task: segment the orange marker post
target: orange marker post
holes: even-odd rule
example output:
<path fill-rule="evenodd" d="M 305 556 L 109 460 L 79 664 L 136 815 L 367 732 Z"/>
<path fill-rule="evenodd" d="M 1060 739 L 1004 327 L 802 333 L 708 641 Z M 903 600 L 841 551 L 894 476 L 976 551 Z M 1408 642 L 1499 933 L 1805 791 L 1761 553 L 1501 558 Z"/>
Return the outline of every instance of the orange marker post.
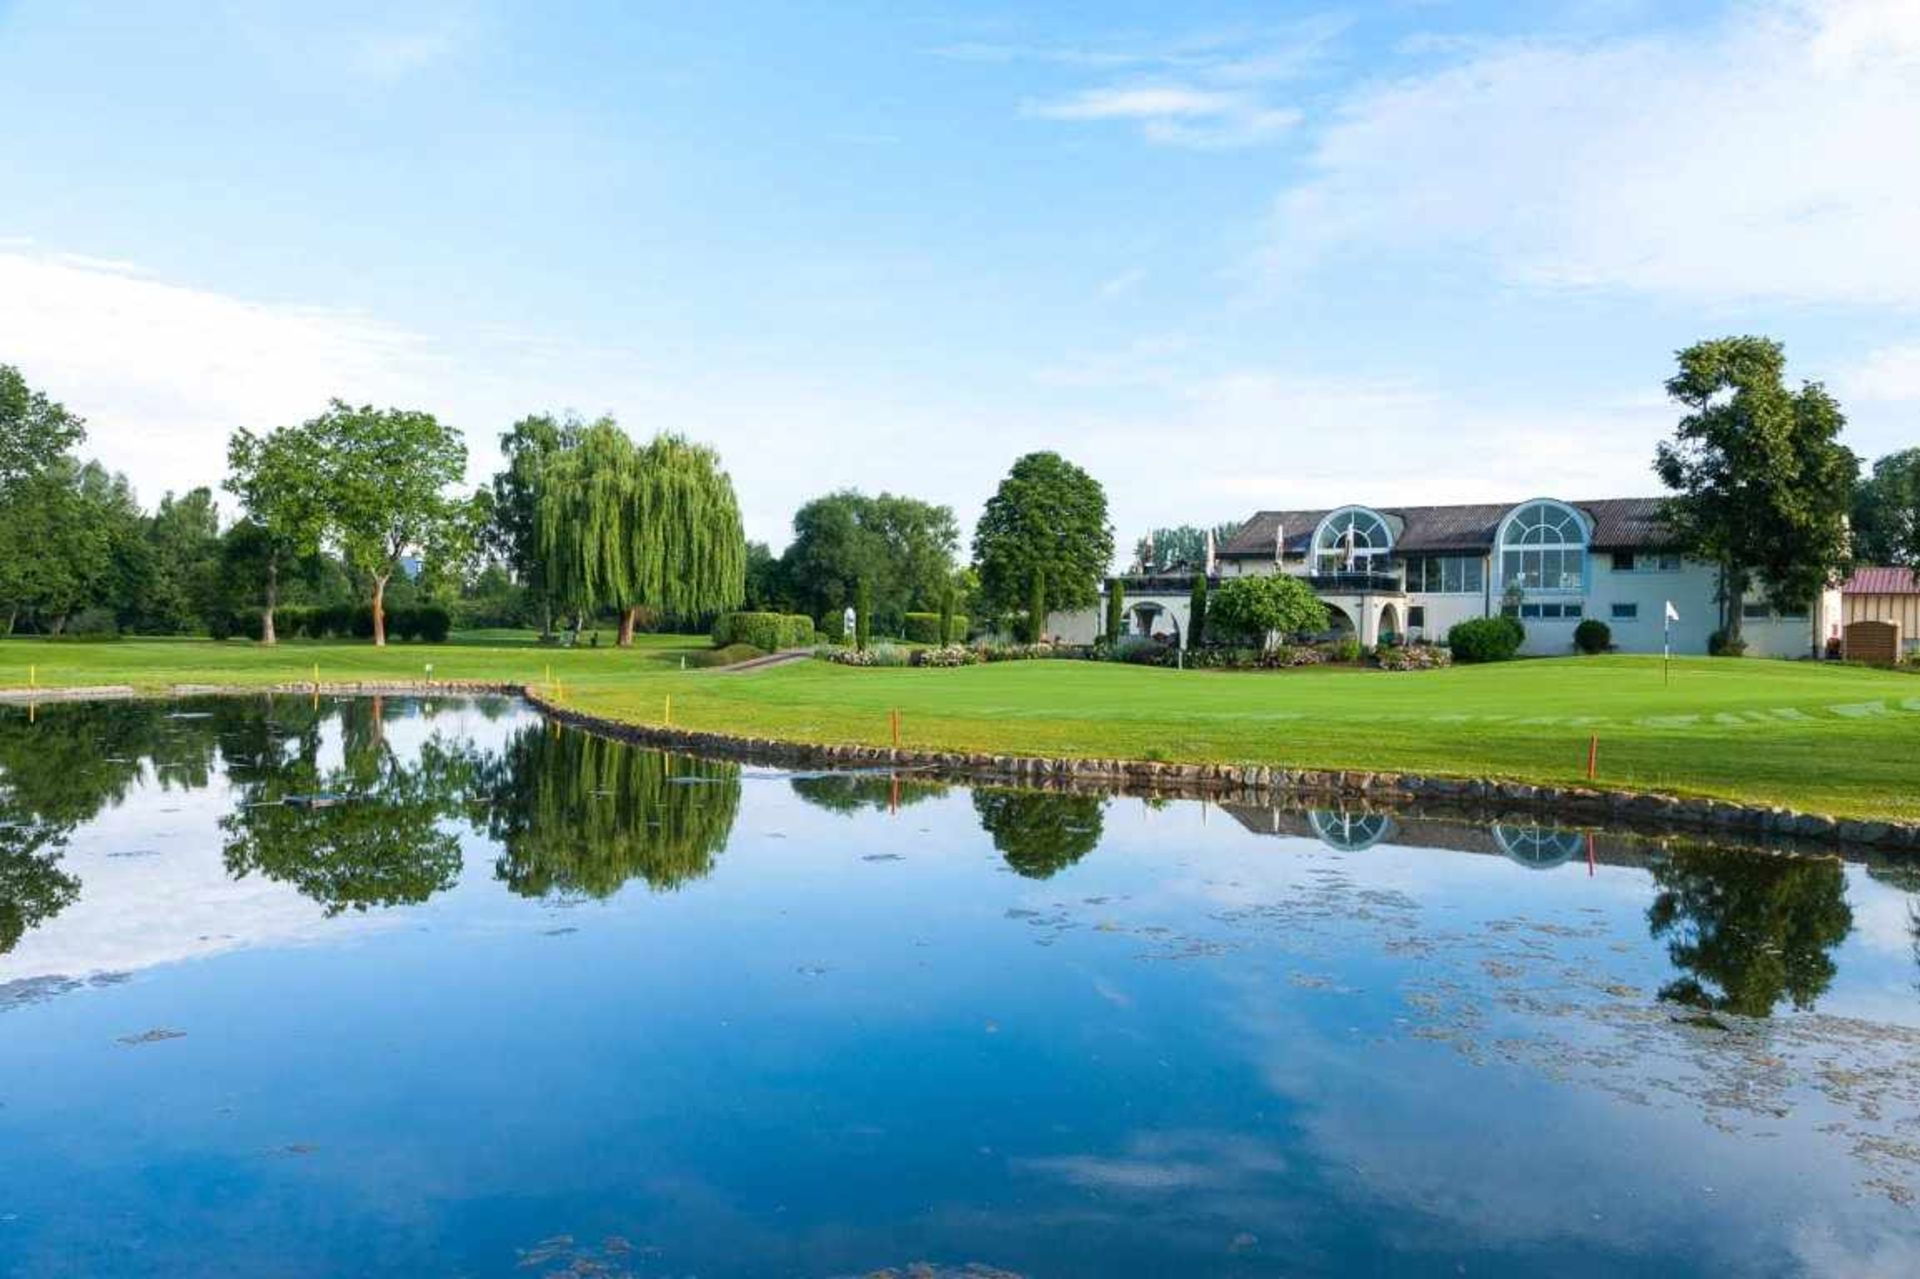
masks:
<path fill-rule="evenodd" d="M 1598 740 L 1597 734 L 1592 734 L 1590 738 L 1587 766 L 1587 780 L 1595 780 L 1597 773 L 1597 762 Z"/>

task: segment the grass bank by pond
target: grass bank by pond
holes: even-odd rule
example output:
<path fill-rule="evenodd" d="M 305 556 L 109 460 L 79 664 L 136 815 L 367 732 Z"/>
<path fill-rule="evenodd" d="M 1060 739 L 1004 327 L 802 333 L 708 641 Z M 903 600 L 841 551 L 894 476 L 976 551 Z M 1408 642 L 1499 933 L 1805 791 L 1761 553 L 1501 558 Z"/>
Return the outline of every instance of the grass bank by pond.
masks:
<path fill-rule="evenodd" d="M 1169 671 L 1120 665 L 1056 661 L 1006 663 L 949 670 L 855 669 L 811 661 L 737 676 L 678 669 L 694 639 L 645 635 L 636 650 L 559 650 L 479 643 L 375 648 L 361 643 L 291 643 L 272 650 L 243 642 L 138 640 L 100 644 L 0 641 L 0 687 L 23 687 L 31 664 L 46 687 L 122 684 L 161 691 L 181 683 L 261 685 L 308 679 L 317 662 L 323 681 L 422 678 L 430 661 L 434 678 L 541 683 L 552 673 L 570 707 L 625 722 L 659 723 L 670 695 L 676 727 L 827 743 L 888 744 L 891 710 L 901 711 L 904 745 L 935 750 L 1397 771 L 1575 785 L 1584 779 L 1589 734 L 1600 735 L 1600 784 L 1788 806 L 1840 816 L 1920 819 L 1920 677 L 1892 672 L 1777 661 L 1675 660 L 1671 687 L 1663 684 L 1659 659 L 1634 656 L 1558 659 L 1404 674 L 1320 668 L 1254 673 Z"/>

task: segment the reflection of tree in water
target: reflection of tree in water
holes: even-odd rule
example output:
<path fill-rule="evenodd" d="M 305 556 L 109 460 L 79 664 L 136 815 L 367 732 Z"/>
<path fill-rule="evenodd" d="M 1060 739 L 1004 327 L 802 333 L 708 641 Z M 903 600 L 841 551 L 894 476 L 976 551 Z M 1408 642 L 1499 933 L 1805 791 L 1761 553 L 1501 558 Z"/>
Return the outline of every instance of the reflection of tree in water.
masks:
<path fill-rule="evenodd" d="M 251 743 L 232 743 L 230 777 L 239 795 L 236 809 L 221 820 L 227 869 L 237 878 L 255 872 L 289 884 L 333 914 L 349 909 L 419 903 L 454 884 L 462 863 L 457 836 L 440 828 L 442 819 L 462 813 L 475 762 L 469 754 L 432 738 L 422 744 L 415 762 L 403 762 L 384 739 L 385 705 L 377 699 L 337 704 L 343 756 L 338 768 L 321 765 L 322 727 L 337 710 L 314 711 L 294 702 L 250 721 Z"/>
<path fill-rule="evenodd" d="M 1048 878 L 1078 861 L 1097 846 L 1103 833 L 1104 799 L 1099 797 L 1027 790 L 976 789 L 972 798 L 983 828 L 1012 869 L 1027 878 Z"/>
<path fill-rule="evenodd" d="M 45 922 L 78 899 L 81 883 L 58 865 L 74 828 L 94 818 L 107 805 L 120 803 L 152 763 L 153 775 L 163 787 L 206 785 L 215 731 L 211 719 L 146 702 L 65 703 L 44 708 L 31 718 L 25 710 L 0 709 L 0 955 L 10 951 L 27 931 Z"/>
<path fill-rule="evenodd" d="M 484 764 L 476 798 L 489 806 L 485 819 L 488 835 L 502 846 L 495 873 L 516 895 L 607 897 L 637 875 L 655 890 L 672 889 L 711 873 L 714 858 L 726 845 L 738 810 L 741 790 L 738 764 L 667 754 L 552 725 L 538 725 L 519 732 L 500 756 Z"/>
<path fill-rule="evenodd" d="M 1667 939 L 1670 960 L 1687 974 L 1664 985 L 1660 997 L 1703 1008 L 1763 1018 L 1785 997 L 1798 1009 L 1810 1009 L 1830 984 L 1836 969 L 1829 953 L 1849 933 L 1852 921 L 1841 863 L 1837 859 L 1772 855 L 1700 844 L 1681 844 L 1651 869 L 1659 894 L 1647 912 L 1652 937 Z"/>
<path fill-rule="evenodd" d="M 809 804 L 838 814 L 851 815 L 864 810 L 883 811 L 909 806 L 946 794 L 950 786 L 937 781 L 882 774 L 829 773 L 795 777 L 789 782 L 795 794 Z"/>

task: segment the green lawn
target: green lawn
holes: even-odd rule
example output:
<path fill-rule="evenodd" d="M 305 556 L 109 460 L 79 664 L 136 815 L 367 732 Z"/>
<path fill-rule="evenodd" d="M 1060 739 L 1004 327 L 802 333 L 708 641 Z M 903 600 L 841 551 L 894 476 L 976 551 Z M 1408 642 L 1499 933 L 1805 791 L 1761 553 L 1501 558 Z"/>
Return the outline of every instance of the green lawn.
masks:
<path fill-rule="evenodd" d="M 418 676 L 430 660 L 436 677 L 545 682 L 549 667 L 568 704 L 621 720 L 658 723 L 670 695 L 675 726 L 790 739 L 885 744 L 890 709 L 902 711 L 905 745 L 938 749 L 1389 770 L 1569 783 L 1583 777 L 1589 734 L 1599 734 L 1601 783 L 1781 804 L 1840 815 L 1920 819 L 1920 677 L 1896 672 L 1761 660 L 1676 659 L 1671 687 L 1663 685 L 1659 659 L 1623 656 L 1556 659 L 1418 673 L 1314 669 L 1264 673 L 1184 672 L 1081 662 L 1022 662 L 953 670 L 853 669 L 813 661 L 739 676 L 678 669 L 685 637 L 644 636 L 637 650 L 564 650 L 472 643 L 375 649 L 361 643 L 288 644 L 272 650 L 241 642 L 124 641 L 96 644 L 0 641 L 0 687 L 22 687 L 32 663 L 43 686 L 126 683 L 154 689 L 184 682 L 254 684 L 309 678 L 316 662 L 323 680 Z"/>

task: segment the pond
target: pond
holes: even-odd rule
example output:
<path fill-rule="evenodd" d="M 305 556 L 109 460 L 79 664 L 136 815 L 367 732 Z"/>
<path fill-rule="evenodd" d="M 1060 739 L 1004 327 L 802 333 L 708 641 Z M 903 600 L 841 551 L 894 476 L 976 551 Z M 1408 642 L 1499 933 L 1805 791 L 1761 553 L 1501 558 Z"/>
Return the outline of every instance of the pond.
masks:
<path fill-rule="evenodd" d="M 647 751 L 552 725 L 516 702 L 286 699 L 0 707 L 0 1273 L 12 1275 L 863 1275 L 872 1272 L 1032 1276 L 1360 1274 L 1920 1274 L 1920 870 L 1892 860 L 1858 862 L 1537 825 L 968 788 L 913 774 L 797 774 Z"/>

